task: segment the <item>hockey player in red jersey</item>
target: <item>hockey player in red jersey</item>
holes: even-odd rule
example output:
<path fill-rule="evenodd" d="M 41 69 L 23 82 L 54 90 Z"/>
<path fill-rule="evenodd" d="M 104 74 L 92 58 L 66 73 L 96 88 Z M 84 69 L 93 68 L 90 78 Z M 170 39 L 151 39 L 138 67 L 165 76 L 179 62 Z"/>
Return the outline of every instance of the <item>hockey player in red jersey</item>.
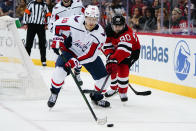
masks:
<path fill-rule="evenodd" d="M 140 52 L 140 44 L 137 36 L 132 30 L 125 22 L 125 18 L 122 16 L 114 16 L 112 19 L 112 23 L 106 27 L 106 33 L 107 37 L 106 42 L 102 48 L 105 55 L 106 55 L 107 59 L 106 64 L 106 68 L 109 74 L 111 74 L 111 89 L 105 93 L 105 97 L 109 97 L 116 93 L 118 90 L 121 101 L 123 102 L 128 100 L 127 94 L 129 79 L 129 70 L 130 68 L 136 60 L 138 60 Z"/>
<path fill-rule="evenodd" d="M 54 31 L 53 42 L 51 46 L 56 53 L 59 54 L 59 50 L 62 50 L 62 54 L 57 57 L 56 63 L 54 72 L 51 79 L 51 96 L 49 97 L 48 104 L 49 107 L 53 107 L 55 104 L 59 93 L 64 83 L 64 79 L 70 74 L 70 68 L 77 68 L 79 64 L 85 67 L 95 81 L 95 87 L 94 85 L 95 92 L 90 93 L 91 100 L 97 105 L 103 107 L 109 107 L 110 103 L 103 99 L 104 95 L 100 93 L 107 91 L 105 89 L 109 83 L 104 84 L 106 79 L 108 75 L 104 64 L 99 56 L 99 52 L 101 52 L 101 46 L 106 40 L 106 36 L 104 30 L 100 24 L 98 24 L 100 14 L 97 6 L 89 5 L 85 10 L 85 15 L 75 16 L 62 18 L 58 20 L 54 23 Z M 103 90 L 101 89 L 103 85 Z M 65 58 L 66 60 L 62 59 Z"/>

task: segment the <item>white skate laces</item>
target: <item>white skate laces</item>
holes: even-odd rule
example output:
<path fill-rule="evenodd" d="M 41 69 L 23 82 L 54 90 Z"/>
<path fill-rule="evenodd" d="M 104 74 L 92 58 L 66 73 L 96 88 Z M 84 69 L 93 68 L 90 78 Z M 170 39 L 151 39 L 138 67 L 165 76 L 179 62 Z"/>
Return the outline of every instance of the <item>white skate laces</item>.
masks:
<path fill-rule="evenodd" d="M 104 100 L 99 100 L 101 101 L 94 101 L 95 104 L 99 106 L 107 108 L 108 107 L 110 107 L 110 103 L 108 101 Z"/>
<path fill-rule="evenodd" d="M 49 99 L 50 102 L 55 103 L 57 99 L 57 95 L 52 93 Z"/>
<path fill-rule="evenodd" d="M 51 93 L 51 97 L 50 95 L 47 105 L 48 103 L 48 107 L 52 108 L 55 104 L 58 96 L 58 94 Z"/>
<path fill-rule="evenodd" d="M 96 103 L 100 106 L 105 106 L 106 101 L 105 100 L 101 100 Z"/>

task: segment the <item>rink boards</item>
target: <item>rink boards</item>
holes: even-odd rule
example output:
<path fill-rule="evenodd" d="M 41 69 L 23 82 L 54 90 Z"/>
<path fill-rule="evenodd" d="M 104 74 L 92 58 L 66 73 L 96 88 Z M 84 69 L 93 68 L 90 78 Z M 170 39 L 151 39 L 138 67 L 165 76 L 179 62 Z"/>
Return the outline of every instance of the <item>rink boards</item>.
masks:
<path fill-rule="evenodd" d="M 196 98 L 196 41 L 196 37 L 186 36 L 163 35 L 155 34 L 142 33 L 138 34 L 141 45 L 140 59 L 133 65 L 130 71 L 130 82 L 141 85 L 177 94 L 189 97 Z M 54 63 L 57 56 L 53 52 L 49 46 L 52 42 L 51 38 L 51 34 L 47 30 L 47 62 L 48 66 L 54 67 Z M 40 55 L 39 50 L 37 37 L 36 37 L 32 51 L 31 57 L 33 61 L 36 65 L 41 65 L 40 59 Z M 25 43 L 26 33 L 24 30 L 19 30 L 23 43 Z M 85 69 L 82 70 L 85 71 Z"/>

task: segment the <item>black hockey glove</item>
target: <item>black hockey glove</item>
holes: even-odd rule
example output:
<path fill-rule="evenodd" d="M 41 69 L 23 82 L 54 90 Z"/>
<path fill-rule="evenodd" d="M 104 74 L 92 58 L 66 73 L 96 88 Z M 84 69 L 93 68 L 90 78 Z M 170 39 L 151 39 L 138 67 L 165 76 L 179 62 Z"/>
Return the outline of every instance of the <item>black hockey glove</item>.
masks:
<path fill-rule="evenodd" d="M 118 69 L 118 61 L 115 59 L 110 59 L 106 61 L 106 69 L 109 74 L 116 74 Z"/>
<path fill-rule="evenodd" d="M 140 51 L 139 49 L 137 50 L 132 51 L 130 59 L 129 66 L 130 67 L 139 59 Z"/>
<path fill-rule="evenodd" d="M 72 45 L 72 37 L 70 36 L 68 37 L 64 40 L 64 44 L 66 48 L 70 48 Z"/>

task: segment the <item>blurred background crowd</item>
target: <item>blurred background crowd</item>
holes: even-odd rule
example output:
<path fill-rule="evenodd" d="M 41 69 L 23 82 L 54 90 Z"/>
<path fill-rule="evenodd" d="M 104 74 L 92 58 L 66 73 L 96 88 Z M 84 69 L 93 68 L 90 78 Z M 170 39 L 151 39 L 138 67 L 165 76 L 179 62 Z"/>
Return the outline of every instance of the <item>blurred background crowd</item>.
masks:
<path fill-rule="evenodd" d="M 113 15 L 119 14 L 123 15 L 126 19 L 128 25 L 133 28 L 133 30 L 140 32 L 161 33 L 173 34 L 190 35 L 196 35 L 196 10 L 195 8 L 196 4 L 196 0 L 82 0 L 85 8 L 88 4 L 96 5 L 100 8 L 101 14 L 100 23 L 104 26 L 110 22 Z M 12 17 L 18 18 L 22 22 L 24 11 L 26 7 L 31 0 L 0 0 L 0 16 L 8 15 Z M 51 12 L 56 3 L 57 3 L 61 0 L 44 0 L 48 5 L 49 9 Z"/>

